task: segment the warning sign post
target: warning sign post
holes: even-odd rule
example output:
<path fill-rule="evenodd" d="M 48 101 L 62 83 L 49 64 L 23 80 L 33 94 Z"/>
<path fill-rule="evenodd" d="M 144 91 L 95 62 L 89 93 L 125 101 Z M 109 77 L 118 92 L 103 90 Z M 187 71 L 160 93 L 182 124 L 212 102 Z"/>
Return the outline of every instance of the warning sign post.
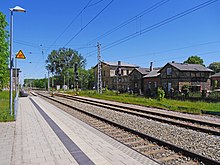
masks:
<path fill-rule="evenodd" d="M 26 58 L 23 52 L 22 51 L 21 49 L 16 55 L 16 58 L 19 59 L 26 59 Z"/>

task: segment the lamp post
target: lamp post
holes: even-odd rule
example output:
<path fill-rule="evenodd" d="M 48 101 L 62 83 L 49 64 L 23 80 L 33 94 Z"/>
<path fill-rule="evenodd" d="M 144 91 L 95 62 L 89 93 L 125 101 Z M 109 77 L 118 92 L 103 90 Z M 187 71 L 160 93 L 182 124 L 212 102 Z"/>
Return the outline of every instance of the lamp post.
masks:
<path fill-rule="evenodd" d="M 13 66 L 12 62 L 12 58 L 13 46 L 12 47 L 13 43 L 13 12 L 26 12 L 26 10 L 18 6 L 17 6 L 13 8 L 8 9 L 11 11 L 10 14 L 10 62 L 9 60 L 10 66 L 10 101 L 9 99 L 10 103 L 9 105 L 10 107 L 10 111 L 11 117 L 13 113 L 12 112 L 12 94 L 13 86 L 12 88 L 13 83 L 12 78 L 13 71 L 12 66 Z"/>

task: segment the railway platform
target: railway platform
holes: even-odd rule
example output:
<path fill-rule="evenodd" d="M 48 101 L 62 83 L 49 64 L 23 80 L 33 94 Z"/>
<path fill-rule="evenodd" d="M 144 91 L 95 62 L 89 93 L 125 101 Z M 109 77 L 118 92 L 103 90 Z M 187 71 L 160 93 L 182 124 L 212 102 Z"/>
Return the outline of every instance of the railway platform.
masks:
<path fill-rule="evenodd" d="M 119 165 L 134 165 L 138 164 L 155 165 L 158 163 L 146 157 L 106 135 L 79 120 L 40 98 L 36 96 L 31 96 L 19 99 L 19 105 L 16 122 L 10 126 L 14 132 L 13 136 L 13 131 L 9 131 L 8 136 L 13 137 L 8 143 L 12 144 L 4 149 L 11 150 L 11 156 L 7 157 L 3 164 L 14 164 L 12 165 L 21 164 L 34 164 L 47 165 L 74 164 L 88 165 L 93 164 L 104 165 L 108 164 Z M 0 138 L 0 148 L 2 147 L 1 140 Z M 3 148 L 2 151 L 0 153 L 4 152 Z"/>

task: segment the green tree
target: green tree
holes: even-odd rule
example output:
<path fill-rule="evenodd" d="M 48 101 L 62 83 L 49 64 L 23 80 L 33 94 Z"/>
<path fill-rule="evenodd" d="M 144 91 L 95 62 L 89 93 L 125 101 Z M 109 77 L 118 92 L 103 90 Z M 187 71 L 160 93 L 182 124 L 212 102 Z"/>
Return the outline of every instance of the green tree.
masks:
<path fill-rule="evenodd" d="M 92 68 L 88 70 L 82 69 L 79 70 L 79 84 L 81 89 L 93 89 L 94 85 L 94 68 L 93 70 Z"/>
<path fill-rule="evenodd" d="M 24 86 L 27 87 L 33 87 L 34 85 L 34 80 L 36 79 L 24 79 Z"/>
<path fill-rule="evenodd" d="M 24 83 L 26 87 L 32 87 L 45 89 L 45 84 L 47 89 L 47 79 L 43 78 L 41 79 L 24 79 Z"/>
<path fill-rule="evenodd" d="M 184 62 L 184 63 L 193 64 L 200 64 L 204 66 L 203 61 L 204 63 L 203 59 L 199 58 L 201 57 L 195 56 L 191 56 L 185 61 Z"/>
<path fill-rule="evenodd" d="M 47 83 L 45 78 L 41 79 L 35 79 L 33 82 L 33 86 L 37 88 L 41 88 L 44 89 L 46 84 L 47 87 Z"/>
<path fill-rule="evenodd" d="M 4 14 L 0 12 L 0 90 L 1 90 L 8 85 L 9 79 L 9 72 L 8 68 L 9 60 L 9 36 L 8 31 L 5 30 L 5 29 L 7 25 L 6 19 Z"/>
<path fill-rule="evenodd" d="M 49 64 L 45 67 L 48 69 L 52 72 L 54 68 L 54 73 L 58 75 L 62 75 L 67 72 L 69 68 L 73 68 L 75 63 L 79 64 L 78 65 L 78 68 L 84 68 L 86 63 L 86 61 L 81 54 L 80 54 L 76 51 L 70 48 L 61 48 L 58 50 L 54 50 L 49 54 L 47 58 L 46 63 L 48 63 Z"/>
<path fill-rule="evenodd" d="M 212 69 L 215 73 L 220 72 L 220 62 L 215 62 L 211 63 L 208 67 L 208 68 Z"/>
<path fill-rule="evenodd" d="M 89 74 L 88 79 L 88 89 L 93 89 L 94 85 L 95 76 L 94 75 L 94 69 L 92 68 L 88 70 L 88 76 Z"/>
<path fill-rule="evenodd" d="M 54 72 L 56 78 L 55 85 L 58 84 L 62 86 L 64 82 L 64 76 L 66 81 L 65 84 L 66 84 L 66 86 L 69 79 L 69 84 L 70 86 L 74 84 L 75 79 L 74 77 L 75 75 L 73 70 L 74 68 L 75 63 L 77 63 L 78 68 L 78 72 L 80 69 L 84 69 L 86 64 L 86 59 L 82 58 L 84 57 L 76 51 L 70 48 L 61 48 L 58 50 L 53 50 L 48 56 L 46 62 L 48 64 L 46 67 L 47 70 L 48 68 L 50 72 Z"/>

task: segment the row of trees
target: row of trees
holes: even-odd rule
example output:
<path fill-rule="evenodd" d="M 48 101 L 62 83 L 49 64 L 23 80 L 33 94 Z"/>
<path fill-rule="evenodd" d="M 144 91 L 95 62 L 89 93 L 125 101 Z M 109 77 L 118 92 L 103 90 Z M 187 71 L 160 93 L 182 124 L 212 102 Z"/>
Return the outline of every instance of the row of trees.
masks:
<path fill-rule="evenodd" d="M 70 48 L 61 48 L 57 50 L 53 50 L 48 56 L 46 62 L 47 64 L 46 69 L 51 73 L 53 73 L 54 77 L 54 86 L 59 85 L 62 87 L 63 85 L 67 85 L 69 89 L 74 88 L 76 81 L 75 82 L 76 77 L 76 73 L 74 71 L 74 67 L 77 63 L 78 81 L 79 88 L 86 89 L 92 89 L 94 86 L 94 73 L 93 69 L 86 70 L 85 68 L 86 64 L 86 59 L 80 54 L 76 51 Z M 38 79 L 34 80 L 30 79 L 26 79 L 25 82 L 26 86 L 30 86 L 40 88 L 44 88 L 47 86 L 46 83 L 47 79 Z M 52 86 L 52 77 L 50 80 L 50 86 Z"/>
<path fill-rule="evenodd" d="M 7 31 L 5 29 L 7 25 L 6 19 L 4 14 L 0 12 L 0 90 L 1 90 L 8 85 L 9 79 L 9 72 L 8 68 L 9 62 L 9 35 Z"/>

